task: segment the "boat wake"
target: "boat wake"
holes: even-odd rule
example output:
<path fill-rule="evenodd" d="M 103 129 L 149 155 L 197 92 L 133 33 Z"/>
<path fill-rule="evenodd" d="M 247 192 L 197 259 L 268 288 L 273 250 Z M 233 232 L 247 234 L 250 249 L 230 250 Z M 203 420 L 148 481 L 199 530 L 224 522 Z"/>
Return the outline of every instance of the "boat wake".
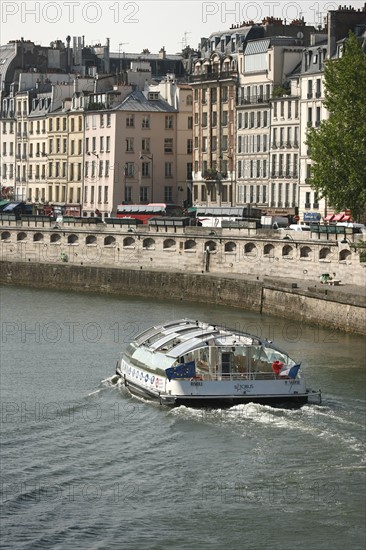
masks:
<path fill-rule="evenodd" d="M 121 381 L 120 375 L 116 374 L 103 380 L 101 382 L 102 385 L 107 387 L 119 385 L 119 384 Z"/>
<path fill-rule="evenodd" d="M 170 413 L 178 418 L 184 418 L 188 420 L 225 426 L 232 426 L 236 428 L 244 428 L 245 433 L 254 425 L 277 430 L 295 431 L 303 433 L 330 443 L 351 449 L 356 453 L 363 452 L 364 446 L 363 441 L 354 435 L 359 430 L 359 423 L 353 414 L 345 415 L 343 411 L 338 411 L 326 405 L 305 405 L 299 409 L 282 408 L 252 403 L 236 405 L 228 409 L 195 409 L 183 406 L 172 410 Z"/>

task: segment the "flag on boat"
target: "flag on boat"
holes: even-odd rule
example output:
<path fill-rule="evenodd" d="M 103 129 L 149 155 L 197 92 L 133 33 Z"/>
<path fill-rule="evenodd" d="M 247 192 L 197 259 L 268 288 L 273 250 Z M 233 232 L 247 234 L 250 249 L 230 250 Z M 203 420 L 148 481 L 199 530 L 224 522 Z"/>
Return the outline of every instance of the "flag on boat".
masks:
<path fill-rule="evenodd" d="M 295 379 L 300 368 L 301 364 L 300 362 L 300 364 L 296 364 L 291 367 L 286 366 L 280 371 L 279 375 L 280 377 L 285 376 L 292 379 Z"/>
<path fill-rule="evenodd" d="M 166 375 L 169 381 L 173 379 L 184 378 L 189 378 L 194 377 L 196 373 L 195 368 L 195 360 L 190 362 L 165 369 Z"/>

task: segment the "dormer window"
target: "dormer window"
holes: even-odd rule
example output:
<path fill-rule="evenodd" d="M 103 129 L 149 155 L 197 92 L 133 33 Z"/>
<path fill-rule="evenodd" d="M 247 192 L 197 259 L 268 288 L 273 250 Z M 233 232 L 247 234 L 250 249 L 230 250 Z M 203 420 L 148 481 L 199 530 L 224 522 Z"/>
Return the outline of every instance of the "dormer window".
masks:
<path fill-rule="evenodd" d="M 148 99 L 151 100 L 159 100 L 159 93 L 157 92 L 149 92 L 148 95 Z"/>

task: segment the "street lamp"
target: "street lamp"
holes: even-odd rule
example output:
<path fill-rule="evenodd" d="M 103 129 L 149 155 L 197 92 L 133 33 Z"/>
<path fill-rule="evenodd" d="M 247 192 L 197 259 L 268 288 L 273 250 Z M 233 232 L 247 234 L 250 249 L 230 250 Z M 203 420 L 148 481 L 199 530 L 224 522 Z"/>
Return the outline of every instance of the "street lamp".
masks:
<path fill-rule="evenodd" d="M 153 154 L 150 155 L 150 156 L 146 154 L 140 153 L 140 160 L 144 160 L 144 158 L 151 160 L 151 202 L 153 202 L 153 189 L 154 177 L 153 168 L 154 170 L 153 161 Z"/>

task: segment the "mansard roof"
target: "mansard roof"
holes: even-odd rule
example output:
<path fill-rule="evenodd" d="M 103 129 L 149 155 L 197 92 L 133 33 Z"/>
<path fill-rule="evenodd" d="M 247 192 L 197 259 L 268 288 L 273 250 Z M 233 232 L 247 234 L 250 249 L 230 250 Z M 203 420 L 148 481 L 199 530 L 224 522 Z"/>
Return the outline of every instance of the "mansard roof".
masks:
<path fill-rule="evenodd" d="M 155 99 L 151 100 L 148 96 L 149 92 L 147 91 L 142 92 L 136 90 L 127 96 L 120 104 L 116 106 L 114 110 L 129 111 L 152 112 L 176 112 L 178 111 L 159 96 L 159 99 Z"/>

